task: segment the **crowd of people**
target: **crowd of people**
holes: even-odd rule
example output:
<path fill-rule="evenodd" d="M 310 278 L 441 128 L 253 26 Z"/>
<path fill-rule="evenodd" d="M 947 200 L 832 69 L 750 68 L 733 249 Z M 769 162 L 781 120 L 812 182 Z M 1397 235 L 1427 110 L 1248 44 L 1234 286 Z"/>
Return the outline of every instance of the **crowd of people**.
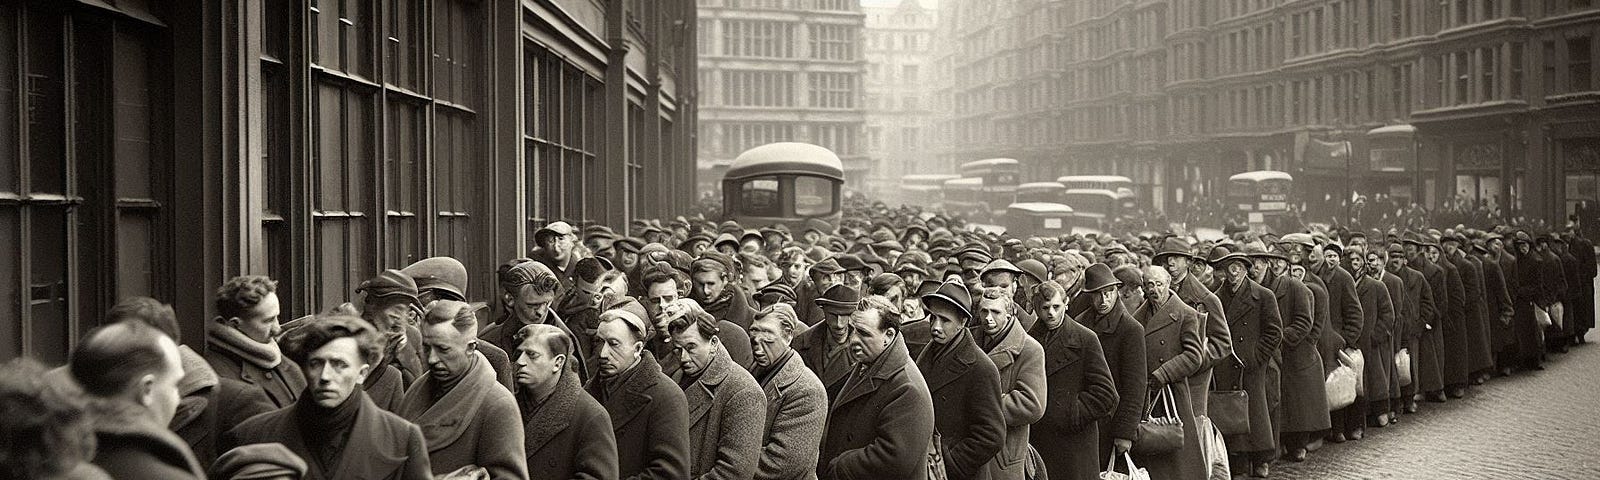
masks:
<path fill-rule="evenodd" d="M 497 268 L 497 284 L 468 290 L 469 271 L 455 258 L 436 257 L 382 271 L 351 289 L 351 302 L 284 323 L 273 279 L 241 275 L 218 288 L 204 339 L 182 339 L 172 308 L 148 297 L 124 299 L 71 350 L 69 364 L 52 369 L 22 358 L 0 367 L 1 478 L 318 479 L 346 478 L 969 479 L 1096 479 L 1103 471 L 1141 469 L 1159 480 L 1270 476 L 1275 461 L 1301 462 L 1325 444 L 1358 441 L 1428 405 L 1463 398 L 1484 381 L 1534 370 L 1576 343 L 1594 326 L 1595 248 L 1581 234 L 1489 228 L 1304 231 L 1279 235 L 1239 232 L 1220 240 L 1169 233 L 1016 238 L 967 228 L 962 219 L 906 207 L 855 204 L 836 225 L 814 219 L 797 228 L 686 218 L 634 222 L 626 236 L 604 226 L 551 223 L 533 235 L 538 248 Z"/>

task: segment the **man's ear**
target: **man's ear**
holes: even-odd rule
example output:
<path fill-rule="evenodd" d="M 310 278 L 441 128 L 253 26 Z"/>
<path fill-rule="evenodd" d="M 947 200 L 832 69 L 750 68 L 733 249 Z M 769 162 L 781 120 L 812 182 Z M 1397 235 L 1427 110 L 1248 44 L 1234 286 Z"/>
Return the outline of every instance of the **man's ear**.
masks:
<path fill-rule="evenodd" d="M 356 383 L 367 383 L 367 375 L 372 375 L 372 365 L 370 364 L 363 363 L 360 370 L 355 373 L 361 377 L 356 379 Z"/>
<path fill-rule="evenodd" d="M 473 338 L 466 343 L 466 350 L 470 352 L 477 350 L 478 344 L 479 341 L 475 338 Z"/>
<path fill-rule="evenodd" d="M 138 403 L 147 407 L 153 406 L 155 399 L 155 388 L 156 376 L 153 374 L 146 374 L 137 381 L 138 387 L 136 391 Z"/>
<path fill-rule="evenodd" d="M 557 367 L 557 371 L 560 371 L 568 366 L 566 364 L 569 357 L 567 354 L 559 354 L 554 357 L 553 360 Z"/>
<path fill-rule="evenodd" d="M 218 317 L 221 322 L 235 329 L 239 329 L 243 322 L 241 318 L 237 317 L 232 317 L 224 319 Z"/>

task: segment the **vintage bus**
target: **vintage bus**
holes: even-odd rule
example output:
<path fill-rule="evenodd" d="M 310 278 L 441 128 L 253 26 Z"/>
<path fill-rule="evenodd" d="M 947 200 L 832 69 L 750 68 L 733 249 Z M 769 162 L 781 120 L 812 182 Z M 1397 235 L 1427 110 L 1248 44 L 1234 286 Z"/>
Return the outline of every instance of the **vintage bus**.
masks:
<path fill-rule="evenodd" d="M 1083 223 L 1071 207 L 1060 203 L 1048 202 L 1019 202 L 1009 206 L 1003 222 L 1008 235 L 1018 238 L 1034 236 L 1058 236 L 1071 233 L 1082 233 L 1080 227 Z"/>
<path fill-rule="evenodd" d="M 1125 211 L 1130 212 L 1138 208 L 1138 200 L 1134 181 L 1129 177 L 1113 175 L 1070 175 L 1056 178 L 1056 182 L 1061 184 L 1068 189 L 1090 189 L 1107 190 L 1117 194 L 1120 207 Z"/>
<path fill-rule="evenodd" d="M 907 205 L 921 206 L 926 208 L 937 207 L 943 200 L 943 186 L 945 181 L 960 178 L 959 175 L 947 174 L 913 174 L 902 176 L 897 201 Z"/>
<path fill-rule="evenodd" d="M 807 219 L 821 219 L 836 227 L 841 217 L 841 189 L 844 182 L 843 164 L 834 152 L 823 147 L 806 143 L 780 142 L 756 147 L 739 154 L 722 177 L 724 216 L 747 226 L 764 226 L 782 223 L 797 232 Z"/>
<path fill-rule="evenodd" d="M 1008 158 L 994 158 L 969 162 L 961 166 L 961 177 L 966 178 L 976 178 L 981 179 L 979 202 L 986 206 L 990 213 L 997 216 L 1003 215 L 1010 204 L 1014 203 L 1020 175 L 1020 161 Z"/>
<path fill-rule="evenodd" d="M 1058 182 L 1030 182 L 1019 185 L 1017 189 L 1016 203 L 1061 203 L 1063 193 L 1068 189 Z"/>
<path fill-rule="evenodd" d="M 1290 216 L 1289 202 L 1293 184 L 1293 176 L 1283 171 L 1262 170 L 1240 173 L 1229 178 L 1228 197 L 1238 210 L 1246 214 L 1246 221 L 1252 228 L 1267 227 L 1277 230 L 1291 227 L 1283 224 Z"/>
<path fill-rule="evenodd" d="M 950 213 L 956 213 L 968 215 L 979 213 L 983 209 L 982 196 L 983 178 L 963 178 L 947 179 L 942 186 L 943 199 L 941 203 L 944 210 Z"/>
<path fill-rule="evenodd" d="M 1073 208 L 1075 215 L 1081 219 L 1084 226 L 1092 226 L 1102 229 L 1106 228 L 1110 222 L 1120 218 L 1123 214 L 1122 203 L 1123 197 L 1114 191 L 1103 189 L 1069 189 L 1063 192 L 1062 196 L 1064 204 Z"/>

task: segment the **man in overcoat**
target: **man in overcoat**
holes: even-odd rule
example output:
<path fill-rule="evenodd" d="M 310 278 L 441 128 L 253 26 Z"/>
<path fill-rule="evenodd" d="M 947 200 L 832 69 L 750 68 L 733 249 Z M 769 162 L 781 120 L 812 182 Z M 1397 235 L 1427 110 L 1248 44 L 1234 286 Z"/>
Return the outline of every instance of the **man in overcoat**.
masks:
<path fill-rule="evenodd" d="M 989 479 L 987 465 L 998 454 L 1005 439 L 1005 427 L 1001 412 L 1001 387 L 998 369 L 974 341 L 966 326 L 973 320 L 969 309 L 970 295 L 962 284 L 947 281 L 937 292 L 921 297 L 929 316 L 932 341 L 916 360 L 917 369 L 925 376 L 934 407 L 935 428 L 939 435 L 947 477 L 957 480 Z M 1009 304 L 1010 296 L 997 289 L 996 293 Z"/>
<path fill-rule="evenodd" d="M 1423 273 L 1411 267 L 1404 246 L 1398 243 L 1390 243 L 1387 249 L 1387 271 L 1400 278 L 1404 290 L 1403 301 L 1399 302 L 1401 315 L 1397 323 L 1396 345 L 1398 350 L 1406 350 L 1411 358 L 1410 373 L 1412 380 L 1409 384 L 1402 386 L 1391 408 L 1393 412 L 1415 413 L 1417 409 L 1415 397 L 1420 392 L 1421 378 L 1420 340 L 1425 330 L 1435 322 L 1436 312 L 1433 297 L 1433 290 L 1429 285 Z"/>
<path fill-rule="evenodd" d="M 752 374 L 764 391 L 766 401 L 765 434 L 754 480 L 815 480 L 820 446 L 828 413 L 827 393 L 823 384 L 789 345 L 796 333 L 806 327 L 792 308 L 785 304 L 776 304 L 757 313 L 750 330 L 753 348 Z"/>
<path fill-rule="evenodd" d="M 1091 308 L 1074 320 L 1096 332 L 1108 363 L 1118 394 L 1119 401 L 1111 417 L 1102 421 L 1100 427 L 1099 452 L 1118 455 L 1129 450 L 1137 438 L 1137 427 L 1144 414 L 1148 392 L 1148 370 L 1145 363 L 1143 327 L 1125 310 L 1118 296 L 1117 287 L 1121 285 L 1109 267 L 1103 263 L 1097 263 L 1086 269 L 1083 294 L 1091 298 Z"/>
<path fill-rule="evenodd" d="M 519 333 L 523 341 L 516 350 L 515 363 L 518 369 L 515 375 L 519 388 L 517 394 L 524 430 L 524 443 L 530 478 L 557 480 L 565 479 L 598 480 L 617 478 L 617 446 L 609 416 L 599 402 L 584 391 L 576 373 L 566 366 L 566 362 L 573 361 L 575 348 L 564 333 L 552 325 L 536 324 L 524 326 Z"/>
<path fill-rule="evenodd" d="M 1019 317 L 1021 307 L 1015 302 L 994 297 L 989 291 L 985 293 L 977 308 L 979 328 L 975 330 L 975 340 L 986 353 L 999 371 L 1001 392 L 1000 414 L 1006 427 L 1005 441 L 998 455 L 988 466 L 990 478 L 997 480 L 1025 480 L 1028 476 L 1031 425 L 1039 421 L 1045 411 L 1048 400 L 1043 346 L 1027 334 L 1026 327 Z"/>
<path fill-rule="evenodd" d="M 478 321 L 475 306 L 452 300 L 437 300 L 422 317 L 422 352 L 428 363 L 428 375 L 411 384 L 395 413 L 420 427 L 428 443 L 428 456 L 436 476 L 467 466 L 483 467 L 495 479 L 515 479 L 528 477 L 527 453 L 522 447 L 522 422 L 504 421 L 518 416 L 516 399 L 496 382 L 494 370 L 478 350 Z"/>
<path fill-rule="evenodd" d="M 1289 258 L 1276 249 L 1270 250 L 1252 245 L 1247 246 L 1260 284 L 1273 292 L 1283 324 L 1283 336 L 1276 362 L 1278 377 L 1279 401 L 1272 423 L 1290 461 L 1303 461 L 1313 433 L 1329 428 L 1323 365 L 1317 347 L 1320 332 L 1314 308 L 1315 295 L 1312 289 L 1288 272 Z"/>
<path fill-rule="evenodd" d="M 1202 341 L 1204 356 L 1201 366 L 1188 380 L 1189 392 L 1204 392 L 1209 390 L 1215 364 L 1232 356 L 1232 338 L 1227 327 L 1227 318 L 1220 301 L 1212 291 L 1204 286 L 1198 278 L 1190 272 L 1191 263 L 1205 261 L 1195 256 L 1189 243 L 1178 236 L 1166 238 L 1152 259 L 1152 265 L 1164 267 L 1172 278 L 1172 288 L 1183 302 L 1196 310 L 1202 322 L 1204 337 Z M 1195 415 L 1207 415 L 1207 395 L 1191 395 L 1192 409 Z"/>
<path fill-rule="evenodd" d="M 1045 376 L 1048 402 L 1043 416 L 1030 433 L 1029 443 L 1043 455 L 1047 475 L 1055 479 L 1096 480 L 1110 452 L 1085 449 L 1085 445 L 1099 445 L 1098 422 L 1109 417 L 1119 399 L 1097 335 L 1086 327 L 1068 319 L 1065 313 L 1068 291 L 1054 280 L 1040 284 L 1040 317 L 1028 334 L 1040 343 L 1045 353 Z"/>
<path fill-rule="evenodd" d="M 690 311 L 672 321 L 670 329 L 681 355 L 682 373 L 679 383 L 683 388 L 689 410 L 690 477 L 698 479 L 745 479 L 754 475 L 761 450 L 762 427 L 765 416 L 765 400 L 761 389 L 748 372 L 734 363 L 723 348 L 718 336 L 718 320 L 709 313 Z"/>
<path fill-rule="evenodd" d="M 381 354 L 382 342 L 380 335 L 365 321 L 349 316 L 316 317 L 283 337 L 284 354 L 304 370 L 303 377 L 315 380 L 293 404 L 278 410 L 255 416 L 230 430 L 219 443 L 219 451 L 227 451 L 236 446 L 263 443 L 280 443 L 304 460 L 308 468 L 302 480 L 314 480 L 354 478 L 400 480 L 428 480 L 433 477 L 430 459 L 422 430 L 398 415 L 380 409 L 369 400 L 359 386 Z"/>
<path fill-rule="evenodd" d="M 849 319 L 861 300 L 859 291 L 842 284 L 834 284 L 813 302 L 824 319 L 796 337 L 792 345 L 796 353 L 826 387 L 831 401 L 836 398 L 846 378 L 854 367 L 848 346 L 849 334 Z"/>
<path fill-rule="evenodd" d="M 1467 376 L 1468 384 L 1481 384 L 1484 376 L 1493 366 L 1492 352 L 1489 348 L 1486 327 L 1486 321 L 1488 304 L 1485 294 L 1483 273 L 1481 264 L 1474 262 L 1464 249 L 1468 243 L 1466 239 L 1453 230 L 1446 230 L 1442 237 L 1446 256 L 1451 264 L 1455 266 L 1461 275 L 1466 301 L 1464 308 L 1467 317 L 1463 320 L 1464 335 L 1466 340 Z"/>
<path fill-rule="evenodd" d="M 509 359 L 520 343 L 515 336 L 523 326 L 535 324 L 546 324 L 554 326 L 564 332 L 575 346 L 580 341 L 566 323 L 555 311 L 553 305 L 560 293 L 561 278 L 544 263 L 528 260 L 524 260 L 503 266 L 498 273 L 501 301 L 509 314 L 483 329 L 477 337 L 501 352 Z M 580 381 L 590 377 L 585 357 L 579 354 L 567 366 L 579 374 Z M 493 352 L 485 348 L 483 354 L 492 361 Z"/>
<path fill-rule="evenodd" d="M 1141 455 L 1136 458 L 1138 465 L 1148 470 L 1153 478 L 1187 479 L 1202 480 L 1207 478 L 1207 466 L 1201 451 L 1201 439 L 1189 397 L 1206 393 L 1190 391 L 1187 380 L 1202 363 L 1205 355 L 1201 346 L 1201 322 L 1197 311 L 1183 302 L 1171 288 L 1169 272 L 1157 265 L 1144 268 L 1143 283 L 1145 300 L 1132 315 L 1144 327 L 1144 342 L 1148 375 L 1146 382 L 1150 392 L 1171 386 L 1177 403 L 1177 410 L 1184 423 L 1184 445 L 1179 451 L 1157 456 Z"/>
<path fill-rule="evenodd" d="M 1469 380 L 1470 360 L 1469 343 L 1467 337 L 1467 318 L 1469 311 L 1466 289 L 1461 268 L 1456 265 L 1453 260 L 1445 256 L 1441 246 L 1430 245 L 1426 252 L 1430 259 L 1445 271 L 1446 296 L 1443 310 L 1447 314 L 1441 320 L 1443 353 L 1441 359 L 1442 371 L 1446 388 L 1445 393 L 1451 398 L 1461 398 L 1465 396 Z M 1429 236 L 1439 245 L 1443 244 L 1442 237 L 1435 232 Z"/>
<path fill-rule="evenodd" d="M 688 409 L 683 391 L 661 372 L 661 367 L 643 345 L 648 328 L 644 307 L 635 300 L 624 297 L 602 312 L 596 334 L 596 375 L 585 388 L 609 413 L 617 444 L 618 472 L 622 479 L 685 479 L 689 473 Z"/>
<path fill-rule="evenodd" d="M 1226 246 L 1215 246 L 1206 257 L 1220 279 L 1216 292 L 1228 314 L 1230 332 L 1234 338 L 1234 352 L 1237 362 L 1225 362 L 1216 368 L 1217 390 L 1246 390 L 1249 398 L 1250 431 L 1245 434 L 1226 436 L 1229 453 L 1237 459 L 1229 463 L 1240 471 L 1246 471 L 1257 477 L 1269 476 L 1271 460 L 1276 456 L 1277 446 L 1267 401 L 1267 364 L 1277 354 L 1282 334 L 1282 324 L 1275 296 L 1271 291 L 1253 281 L 1248 273 L 1252 263 L 1246 255 L 1235 252 Z"/>
<path fill-rule="evenodd" d="M 283 332 L 279 321 L 280 308 L 275 282 L 264 276 L 245 275 L 233 278 L 217 289 L 214 303 L 218 316 L 206 326 L 206 341 L 205 358 L 219 377 L 239 380 L 261 389 L 277 409 L 293 404 L 307 384 L 304 375 L 298 366 L 284 360 L 279 343 L 274 339 Z"/>
<path fill-rule="evenodd" d="M 928 455 L 934 432 L 934 417 L 932 400 L 922 375 L 910 358 L 898 331 L 899 319 L 897 310 L 885 302 L 865 301 L 849 319 L 849 349 L 857 367 L 850 373 L 836 401 L 832 403 L 817 469 L 819 478 L 826 480 L 925 479 L 928 474 Z"/>

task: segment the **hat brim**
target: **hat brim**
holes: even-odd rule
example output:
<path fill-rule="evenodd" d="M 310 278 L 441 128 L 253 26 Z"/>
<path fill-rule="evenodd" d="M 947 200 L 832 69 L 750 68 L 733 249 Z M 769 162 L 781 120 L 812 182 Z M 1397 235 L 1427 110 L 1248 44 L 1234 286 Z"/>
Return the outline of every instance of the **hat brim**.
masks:
<path fill-rule="evenodd" d="M 920 300 L 925 307 L 935 302 L 942 303 L 954 308 L 968 319 L 974 318 L 971 312 L 966 306 L 950 297 L 936 291 L 922 296 L 921 295 Z"/>

